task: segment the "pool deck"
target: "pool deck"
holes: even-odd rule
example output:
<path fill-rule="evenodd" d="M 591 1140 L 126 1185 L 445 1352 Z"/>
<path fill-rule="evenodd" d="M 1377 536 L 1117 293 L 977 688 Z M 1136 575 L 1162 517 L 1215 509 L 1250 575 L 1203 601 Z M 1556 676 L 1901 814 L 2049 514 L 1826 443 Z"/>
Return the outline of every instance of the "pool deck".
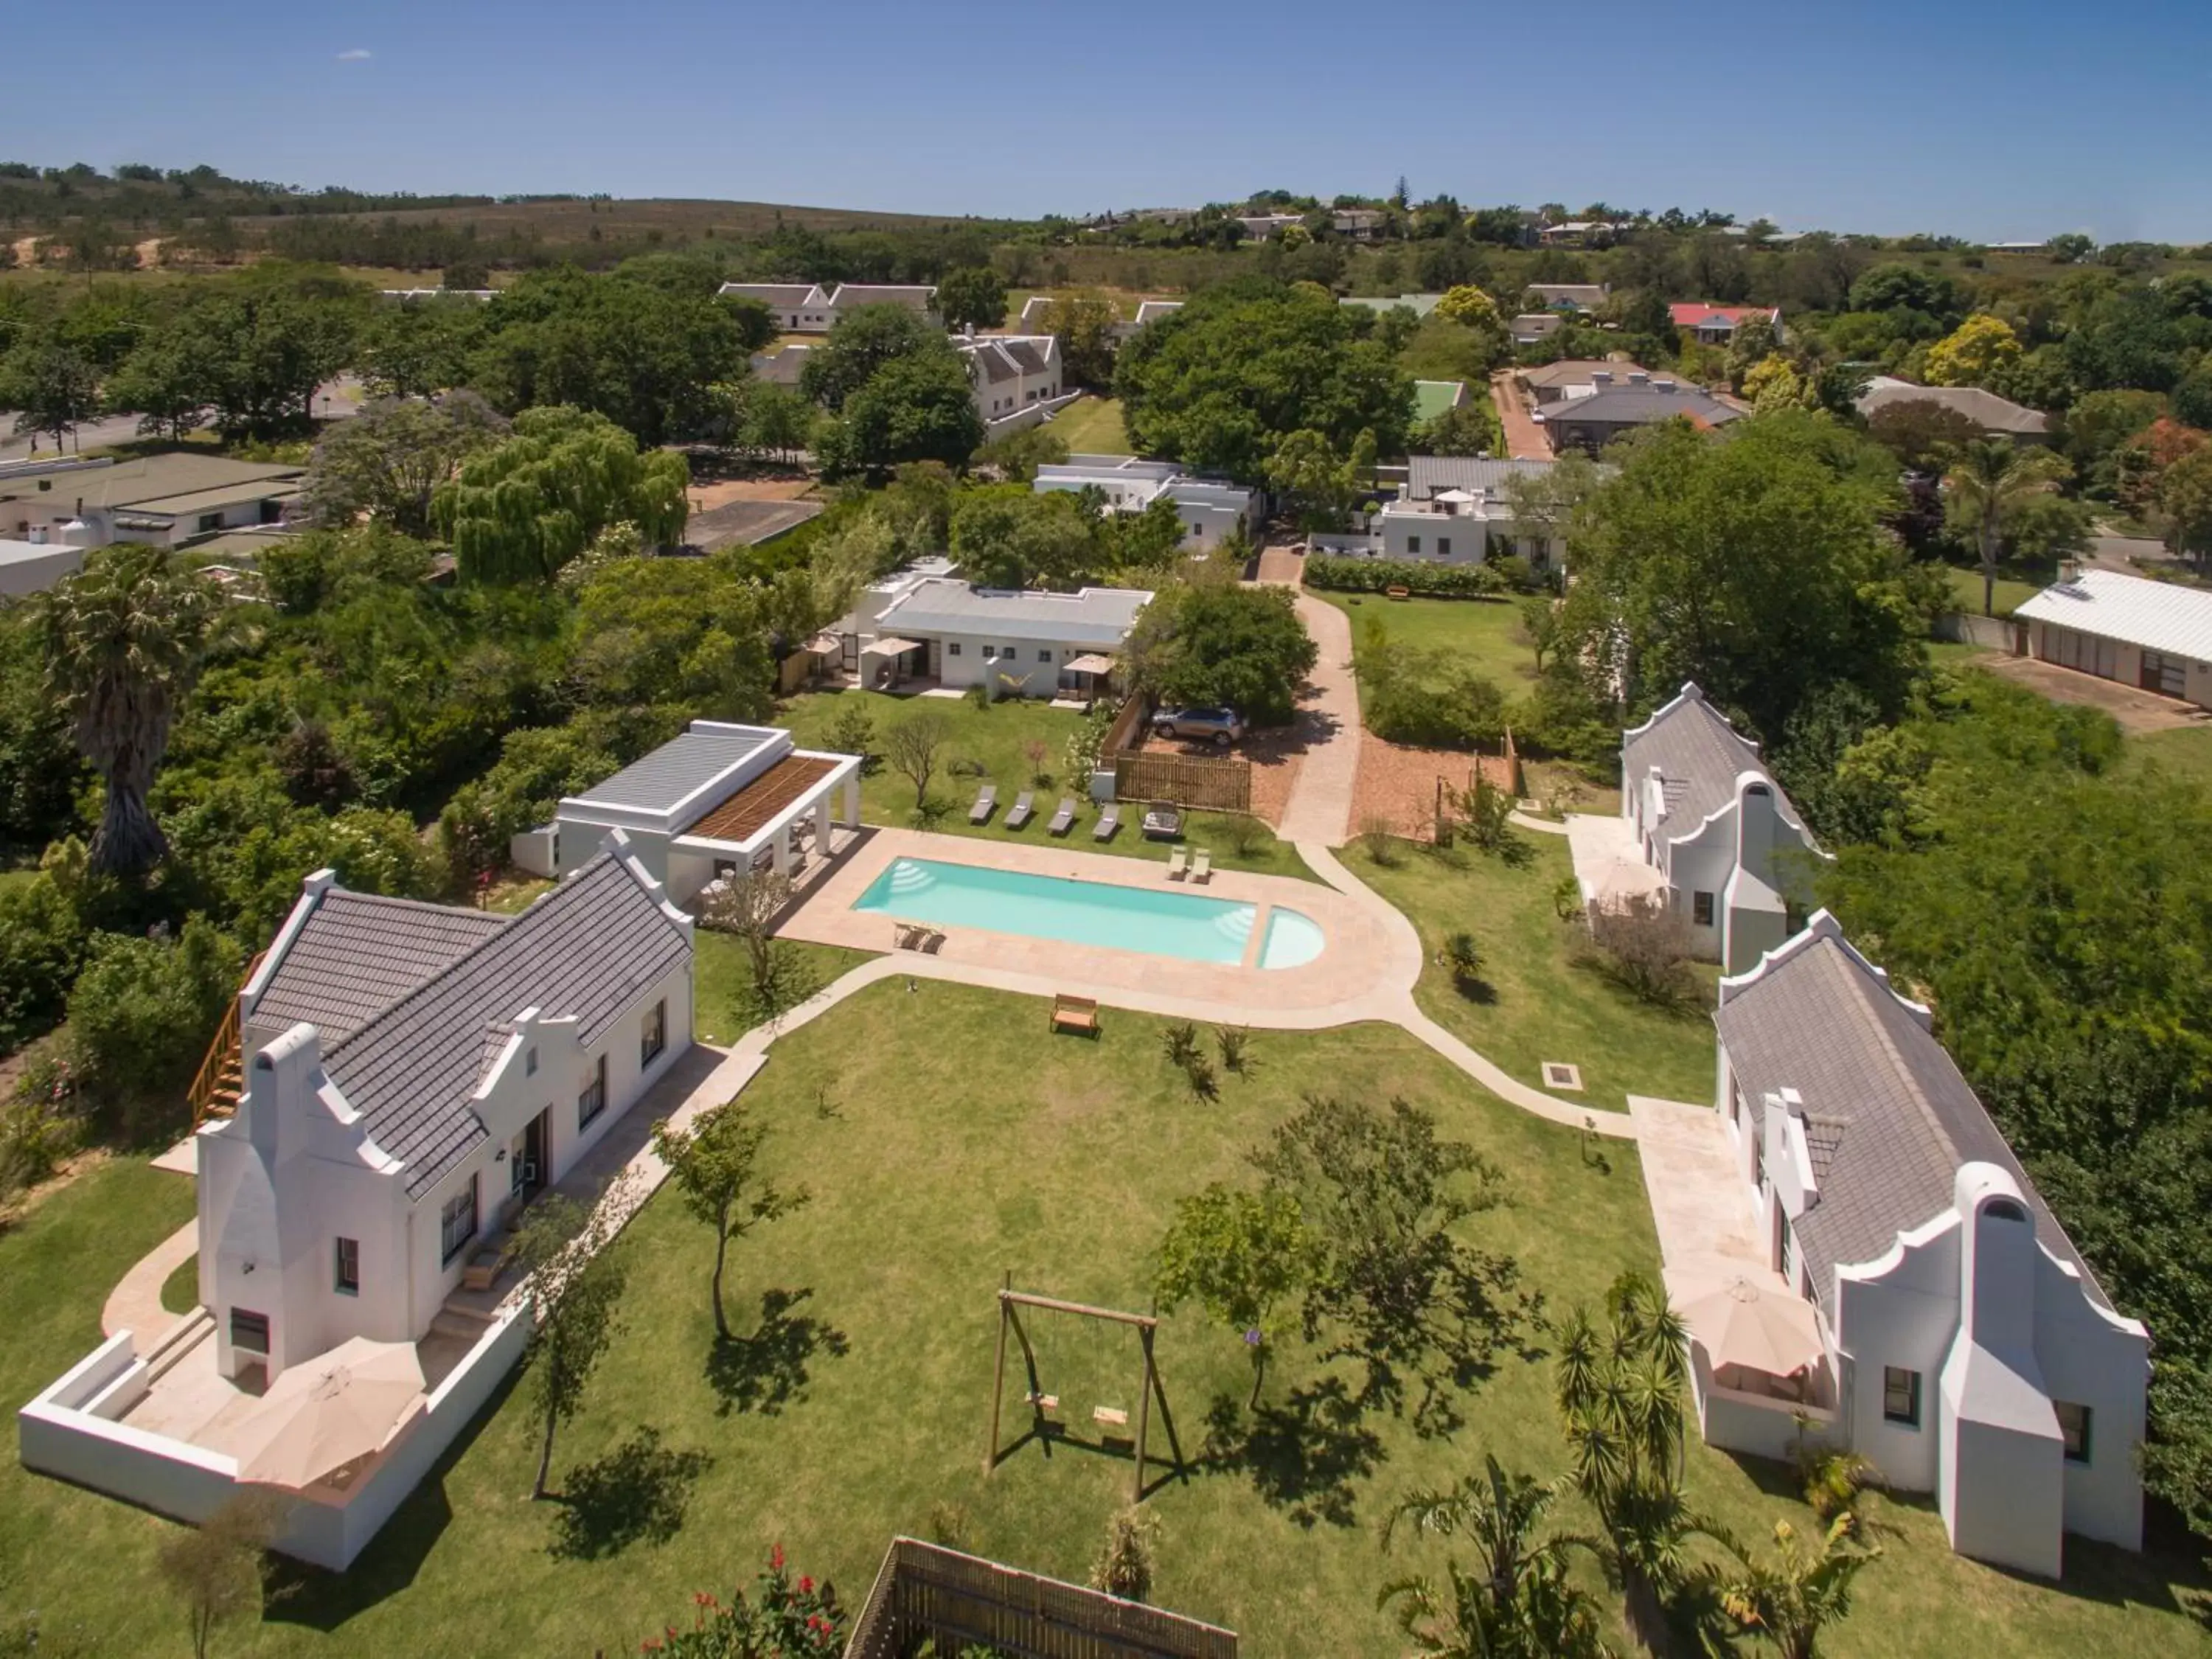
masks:
<path fill-rule="evenodd" d="M 1156 891 L 1182 891 L 1256 906 L 1252 942 L 1243 965 L 1193 962 L 1167 956 L 938 924 L 945 941 L 929 960 L 1058 985 L 1073 994 L 1103 992 L 1124 1006 L 1154 999 L 1204 1017 L 1278 1024 L 1303 1013 L 1316 1026 L 1395 1013 L 1419 962 L 1404 963 L 1404 945 L 1367 906 L 1328 885 L 1217 868 L 1206 884 L 1169 881 L 1164 864 L 1091 853 L 1048 839 L 1021 844 L 878 827 L 846 850 L 777 931 L 783 937 L 878 951 L 893 949 L 896 924 L 890 915 L 851 908 L 891 862 L 902 857 Z M 1276 905 L 1302 912 L 1322 928 L 1326 944 L 1313 962 L 1293 968 L 1264 969 L 1255 965 L 1272 910 Z"/>

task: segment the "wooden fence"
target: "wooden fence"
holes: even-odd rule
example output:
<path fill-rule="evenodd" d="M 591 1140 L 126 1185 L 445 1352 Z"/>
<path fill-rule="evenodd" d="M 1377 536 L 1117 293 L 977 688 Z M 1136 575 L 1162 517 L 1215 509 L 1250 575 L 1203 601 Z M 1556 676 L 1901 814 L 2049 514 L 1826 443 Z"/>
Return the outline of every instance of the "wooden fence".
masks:
<path fill-rule="evenodd" d="M 1171 753 L 1125 752 L 1115 757 L 1115 799 L 1125 801 L 1169 801 L 1181 807 L 1247 813 L 1251 810 L 1251 765 L 1242 758 L 1192 756 Z"/>
<path fill-rule="evenodd" d="M 847 1647 L 845 1659 L 903 1659 L 930 1638 L 941 1653 L 969 1644 L 1030 1659 L 1236 1659 L 1238 1639 L 1233 1632 L 903 1536 L 893 1540 Z"/>

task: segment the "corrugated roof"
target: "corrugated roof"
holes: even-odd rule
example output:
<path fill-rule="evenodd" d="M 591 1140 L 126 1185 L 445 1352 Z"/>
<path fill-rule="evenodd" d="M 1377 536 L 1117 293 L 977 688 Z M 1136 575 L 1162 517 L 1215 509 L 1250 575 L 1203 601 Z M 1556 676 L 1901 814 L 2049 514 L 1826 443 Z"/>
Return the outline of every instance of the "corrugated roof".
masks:
<path fill-rule="evenodd" d="M 882 632 L 948 634 L 1085 644 L 1119 645 L 1152 592 L 1143 590 L 1086 588 L 1074 594 L 983 589 L 957 580 L 935 578 L 921 581 L 878 619 L 878 629 Z"/>
<path fill-rule="evenodd" d="M 2201 663 L 2212 662 L 2212 592 L 2141 578 L 2111 570 L 2092 569 L 2081 571 L 2071 582 L 2053 585 L 2016 608 L 2014 616 L 2021 620 L 2038 620 Z"/>
<path fill-rule="evenodd" d="M 1425 501 L 1443 489 L 1457 489 L 1487 495 L 1500 492 L 1507 478 L 1516 477 L 1540 477 L 1548 473 L 1557 463 L 1546 459 L 1523 459 L 1413 455 L 1408 458 L 1408 497 L 1414 501 Z"/>
<path fill-rule="evenodd" d="M 325 1054 L 325 1069 L 367 1123 L 371 1139 L 406 1166 L 409 1194 L 416 1198 L 434 1186 L 487 1133 L 469 1104 L 486 1064 L 488 1029 L 536 1006 L 548 1018 L 574 1018 L 584 1044 L 597 1044 L 615 1017 L 686 958 L 691 948 L 683 932 L 623 861 L 603 852 L 490 937 Z"/>
<path fill-rule="evenodd" d="M 699 789 L 782 734 L 772 728 L 742 727 L 720 731 L 688 731 L 574 799 L 599 805 L 620 805 L 660 812 L 671 811 Z"/>
<path fill-rule="evenodd" d="M 325 1048 L 351 1035 L 379 1013 L 509 924 L 508 916 L 332 889 L 323 897 L 278 963 L 254 1008 L 256 1023 L 276 1022 L 286 1027 L 302 1019 L 316 1025 Z"/>
<path fill-rule="evenodd" d="M 29 500 L 52 503 L 82 501 L 87 507 L 155 508 L 150 503 L 268 481 L 300 479 L 307 470 L 300 465 L 242 462 L 217 455 L 171 453 L 104 465 L 19 472 L 0 478 L 0 501 Z M 51 486 L 43 491 L 38 487 L 42 478 Z"/>
<path fill-rule="evenodd" d="M 2059 1259 L 2077 1267 L 2091 1294 L 2105 1304 L 2102 1291 L 1949 1055 L 1909 1006 L 1845 943 L 1825 913 L 1811 931 L 1743 981 L 1728 982 L 1715 1022 L 1744 1101 L 1757 1114 L 1765 1096 L 1794 1088 L 1802 1097 L 1819 1201 L 1792 1223 L 1792 1232 L 1810 1272 L 1816 1299 L 1833 1316 L 1833 1268 L 1879 1259 L 1901 1231 L 1917 1228 L 1952 1206 L 1956 1171 L 1964 1162 L 1990 1162 L 2013 1176 L 2033 1212 L 2038 1237 Z"/>
<path fill-rule="evenodd" d="M 1623 733 L 1623 773 L 1640 788 L 1655 764 L 1662 772 L 1667 809 L 1664 833 L 1670 839 L 1691 833 L 1709 816 L 1735 799 L 1737 779 L 1745 770 L 1757 773 L 1772 786 L 1778 815 L 1802 833 L 1803 823 L 1779 784 L 1773 781 L 1755 744 L 1741 736 L 1705 699 L 1701 690 L 1692 683 L 1642 726 Z"/>

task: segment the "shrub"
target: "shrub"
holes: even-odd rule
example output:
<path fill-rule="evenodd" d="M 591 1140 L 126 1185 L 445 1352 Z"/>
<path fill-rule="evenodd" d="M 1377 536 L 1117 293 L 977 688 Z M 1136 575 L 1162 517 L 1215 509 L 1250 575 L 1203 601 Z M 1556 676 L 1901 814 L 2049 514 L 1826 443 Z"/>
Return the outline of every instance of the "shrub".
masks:
<path fill-rule="evenodd" d="M 1239 1075 L 1246 1075 L 1251 1064 L 1249 1054 L 1251 1034 L 1248 1027 L 1215 1027 L 1215 1036 L 1224 1070 Z"/>
<path fill-rule="evenodd" d="M 1509 581 L 1492 564 L 1457 565 L 1354 556 L 1312 556 L 1304 562 L 1304 584 L 1310 588 L 1353 592 L 1378 593 L 1400 586 L 1416 596 L 1458 599 L 1495 598 L 1508 591 Z"/>
<path fill-rule="evenodd" d="M 867 706 L 856 699 L 842 700 L 837 713 L 824 735 L 829 748 L 836 752 L 860 756 L 862 763 L 860 769 L 863 774 L 872 773 L 880 764 L 880 756 L 871 751 L 875 735 L 874 720 Z"/>
<path fill-rule="evenodd" d="M 1796 1462 L 1806 1502 L 1825 1525 L 1840 1516 L 1850 1516 L 1850 1529 L 1856 1531 L 1863 1522 L 1862 1507 L 1866 1492 L 1884 1484 L 1881 1472 L 1869 1459 L 1855 1452 L 1837 1449 L 1813 1441 L 1800 1446 Z"/>
<path fill-rule="evenodd" d="M 981 710 L 988 708 L 993 700 L 990 688 L 981 681 L 969 684 L 962 695 L 971 708 Z"/>
<path fill-rule="evenodd" d="M 1478 943 L 1471 932 L 1459 930 L 1448 936 L 1438 952 L 1439 962 L 1451 972 L 1455 987 L 1463 991 L 1481 982 L 1482 957 Z"/>
<path fill-rule="evenodd" d="M 107 933 L 94 935 L 87 963 L 70 994 L 67 1008 L 75 1062 L 91 1087 L 109 1099 L 132 1104 L 161 1097 L 181 1105 L 181 1094 L 238 984 L 242 956 L 235 943 L 202 918 L 193 917 L 176 941 Z"/>
<path fill-rule="evenodd" d="M 1370 687 L 1365 716 L 1366 727 L 1386 740 L 1414 747 L 1473 750 L 1498 746 L 1506 726 L 1504 694 L 1485 676 L 1464 670 L 1455 671 L 1443 684 L 1425 680 L 1417 673 L 1369 673 Z"/>
<path fill-rule="evenodd" d="M 1164 1026 L 1162 1034 L 1164 1051 L 1170 1063 L 1179 1067 L 1186 1067 L 1193 1059 L 1200 1057 L 1200 1051 L 1194 1026 L 1188 1022 L 1178 1022 Z"/>
<path fill-rule="evenodd" d="M 9 1052 L 52 1024 L 59 1016 L 82 958 L 83 931 L 76 907 L 53 873 L 43 871 L 29 881 L 0 890 L 0 1053 Z"/>
<path fill-rule="evenodd" d="M 75 1075 L 64 1057 L 47 1052 L 29 1063 L 0 1106 L 0 1211 L 19 1193 L 46 1179 L 78 1146 L 81 1123 L 70 1107 L 75 1091 Z"/>
<path fill-rule="evenodd" d="M 1681 1007 L 1696 997 L 1696 980 L 1690 969 L 1691 941 L 1687 927 L 1662 898 L 1640 894 L 1620 903 L 1591 910 L 1587 937 L 1577 946 L 1577 962 L 1603 975 L 1640 1000 L 1657 1006 Z"/>
<path fill-rule="evenodd" d="M 1054 779 L 1047 765 L 1050 754 L 1049 745 L 1044 739 L 1033 738 L 1025 741 L 1023 746 L 1024 756 L 1030 767 L 1030 783 L 1038 787 L 1049 787 Z"/>
<path fill-rule="evenodd" d="M 1386 813 L 1372 811 L 1363 818 L 1359 832 L 1363 849 L 1376 866 L 1386 868 L 1395 867 L 1400 860 L 1397 835 L 1394 820 Z"/>
<path fill-rule="evenodd" d="M 1553 890 L 1552 898 L 1555 914 L 1564 922 L 1577 921 L 1586 915 L 1586 906 L 1578 878 L 1571 875 L 1561 878 Z"/>
<path fill-rule="evenodd" d="M 1194 1053 L 1183 1063 L 1182 1067 L 1194 1097 L 1202 1102 L 1210 1102 L 1217 1098 L 1219 1091 L 1218 1076 L 1212 1062 L 1201 1054 Z"/>
<path fill-rule="evenodd" d="M 1091 1588 L 1131 1601 L 1146 1601 L 1153 1583 L 1158 1528 L 1158 1517 L 1133 1505 L 1116 1512 L 1109 1520 L 1106 1538 L 1089 1575 Z"/>
<path fill-rule="evenodd" d="M 846 1618 L 830 1586 L 804 1575 L 792 1579 L 780 1544 L 771 1552 L 769 1570 L 759 1576 L 751 1599 L 739 1590 L 726 1605 L 708 1592 L 694 1594 L 694 1627 L 685 1632 L 670 1625 L 664 1636 L 641 1643 L 640 1652 L 677 1659 L 828 1659 L 844 1651 Z"/>
<path fill-rule="evenodd" d="M 1273 838 L 1272 830 L 1261 819 L 1247 814 L 1232 813 L 1223 815 L 1221 824 L 1222 837 L 1238 857 L 1250 860 L 1263 853 Z"/>

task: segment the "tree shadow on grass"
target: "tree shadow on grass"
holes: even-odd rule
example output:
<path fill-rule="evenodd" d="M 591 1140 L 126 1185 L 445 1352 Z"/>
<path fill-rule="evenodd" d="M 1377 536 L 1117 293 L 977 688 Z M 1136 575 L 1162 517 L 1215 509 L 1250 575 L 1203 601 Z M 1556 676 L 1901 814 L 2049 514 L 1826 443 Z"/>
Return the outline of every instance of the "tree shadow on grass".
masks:
<path fill-rule="evenodd" d="M 674 1450 L 661 1447 L 659 1430 L 646 1426 L 606 1455 L 572 1469 L 564 1479 L 549 1551 L 556 1559 L 604 1560 L 641 1541 L 659 1546 L 672 1540 L 682 1528 L 692 1488 L 714 1461 L 701 1449 Z"/>
<path fill-rule="evenodd" d="M 1380 1437 L 1363 1423 L 1363 1408 L 1342 1380 L 1330 1376 L 1293 1389 L 1282 1404 L 1263 1402 L 1248 1419 L 1243 1407 L 1229 1394 L 1217 1395 L 1209 1408 L 1202 1461 L 1206 1468 L 1248 1473 L 1258 1494 L 1272 1507 L 1284 1511 L 1300 1526 L 1310 1529 L 1320 1523 L 1347 1528 L 1356 1524 L 1354 1482 L 1372 1475 L 1384 1459 Z"/>
<path fill-rule="evenodd" d="M 810 1377 L 809 1363 L 818 1352 L 842 1358 L 850 1350 L 845 1334 L 811 1315 L 793 1316 L 791 1310 L 812 1296 L 811 1287 L 796 1290 L 772 1289 L 763 1293 L 760 1327 L 750 1335 L 716 1340 L 705 1366 L 707 1380 L 719 1400 L 718 1414 L 755 1413 L 771 1416 L 803 1395 Z"/>

